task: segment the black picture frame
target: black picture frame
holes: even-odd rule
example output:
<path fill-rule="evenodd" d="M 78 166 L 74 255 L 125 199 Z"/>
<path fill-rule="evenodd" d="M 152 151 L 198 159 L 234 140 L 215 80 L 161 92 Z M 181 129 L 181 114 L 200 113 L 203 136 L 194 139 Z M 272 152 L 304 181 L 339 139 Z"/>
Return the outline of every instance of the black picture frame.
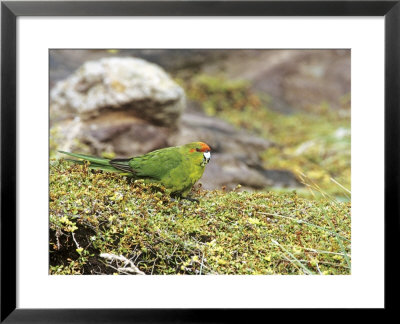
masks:
<path fill-rule="evenodd" d="M 1 3 L 1 243 L 1 322 L 10 323 L 82 323 L 173 322 L 180 323 L 203 322 L 230 322 L 238 319 L 239 312 L 252 312 L 251 317 L 264 315 L 259 313 L 266 310 L 238 310 L 216 309 L 212 311 L 181 309 L 21 309 L 16 307 L 17 295 L 16 288 L 16 216 L 17 208 L 16 195 L 17 191 L 16 180 L 16 139 L 17 133 L 16 114 L 16 43 L 17 39 L 16 20 L 19 16 L 384 16 L 385 22 L 385 206 L 385 309 L 392 309 L 396 307 L 395 298 L 389 298 L 394 294 L 398 276 L 393 269 L 392 264 L 398 257 L 397 244 L 390 242 L 399 237 L 400 220 L 399 170 L 400 84 L 400 0 L 394 1 L 174 1 L 82 2 L 37 1 L 21 2 L 5 1 Z"/>

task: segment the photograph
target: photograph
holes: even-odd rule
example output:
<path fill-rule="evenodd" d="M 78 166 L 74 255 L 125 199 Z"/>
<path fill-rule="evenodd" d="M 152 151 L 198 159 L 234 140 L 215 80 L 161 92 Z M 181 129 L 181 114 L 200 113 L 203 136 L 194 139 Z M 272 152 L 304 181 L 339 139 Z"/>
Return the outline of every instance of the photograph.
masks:
<path fill-rule="evenodd" d="M 117 49 L 51 48 L 49 52 L 49 239 L 49 275 L 351 275 L 351 48 L 313 49 Z"/>
<path fill-rule="evenodd" d="M 1 163 L 1 293 L 0 322 L 105 323 L 242 322 L 273 311 L 395 309 L 395 259 L 397 243 L 391 242 L 399 236 L 399 114 L 400 0 L 390 1 L 197 1 L 7 1 L 1 4 Z"/>

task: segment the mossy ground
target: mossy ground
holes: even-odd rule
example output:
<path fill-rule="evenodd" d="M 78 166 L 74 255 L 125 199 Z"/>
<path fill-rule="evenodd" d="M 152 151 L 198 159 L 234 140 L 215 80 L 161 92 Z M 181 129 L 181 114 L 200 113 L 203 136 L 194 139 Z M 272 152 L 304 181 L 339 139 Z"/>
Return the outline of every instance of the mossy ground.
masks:
<path fill-rule="evenodd" d="M 276 144 L 262 154 L 265 168 L 292 170 L 306 186 L 295 193 L 285 189 L 267 188 L 265 192 L 249 193 L 245 192 L 205 191 L 197 187 L 192 193 L 201 203 L 171 200 L 162 188 L 137 182 L 109 173 L 89 171 L 85 166 L 72 165 L 64 160 L 50 160 L 50 274 L 125 274 L 124 262 L 107 260 L 99 256 L 104 253 L 125 257 L 146 274 L 350 274 L 351 261 L 350 230 L 350 119 L 349 98 L 344 96 L 342 109 L 333 110 L 324 104 L 291 114 L 284 114 L 268 109 L 268 96 L 254 93 L 247 82 L 228 80 L 222 77 L 199 75 L 193 78 L 178 81 L 183 85 L 189 99 L 199 102 L 208 115 L 222 118 L 236 126 L 273 141 Z M 50 144 L 51 157 L 57 148 L 57 132 L 53 131 Z"/>
<path fill-rule="evenodd" d="M 340 109 L 331 109 L 326 103 L 322 102 L 318 105 L 309 107 L 305 110 L 297 111 L 290 114 L 283 114 L 269 108 L 269 97 L 265 94 L 255 93 L 248 82 L 241 80 L 230 80 L 220 76 L 213 76 L 200 74 L 192 78 L 186 79 L 177 79 L 186 91 L 188 98 L 199 103 L 207 114 L 211 116 L 218 116 L 239 128 L 247 130 L 274 142 L 273 146 L 262 154 L 265 168 L 273 169 L 290 170 L 303 181 L 306 176 L 308 184 L 313 183 L 317 184 L 321 191 L 342 200 L 350 200 L 349 192 L 351 187 L 351 143 L 350 96 L 343 96 Z M 306 186 L 304 190 L 299 190 L 299 194 L 305 197 L 311 197 L 315 193 L 310 193 Z M 266 188 L 270 190 L 277 190 L 273 188 Z M 317 197 L 321 195 L 317 191 Z"/>
<path fill-rule="evenodd" d="M 123 274 L 123 263 L 110 262 L 100 257 L 101 253 L 121 255 L 130 260 L 145 274 L 322 274 L 350 274 L 350 203 L 328 199 L 312 200 L 299 197 L 296 193 L 280 193 L 267 192 L 251 193 L 243 192 L 205 191 L 198 187 L 191 193 L 201 203 L 173 200 L 164 192 L 163 188 L 132 181 L 117 174 L 88 170 L 87 166 L 73 165 L 63 160 L 50 160 L 50 269 L 49 274 Z"/>

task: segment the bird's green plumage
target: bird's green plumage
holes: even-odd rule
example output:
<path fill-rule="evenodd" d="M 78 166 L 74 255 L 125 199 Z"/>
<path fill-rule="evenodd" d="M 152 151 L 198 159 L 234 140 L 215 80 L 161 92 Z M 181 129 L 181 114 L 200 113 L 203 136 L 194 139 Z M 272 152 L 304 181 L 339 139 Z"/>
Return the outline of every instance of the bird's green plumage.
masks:
<path fill-rule="evenodd" d="M 186 145 L 161 149 L 139 156 L 128 159 L 116 159 L 112 160 L 85 155 L 65 152 L 61 153 L 90 162 L 89 168 L 121 173 L 121 174 L 128 175 L 136 179 L 145 179 L 146 182 L 159 183 L 169 190 L 171 194 L 178 195 L 185 197 L 190 191 L 192 187 L 202 176 L 206 165 L 206 161 L 203 153 L 210 150 L 207 144 L 200 142 L 195 142 Z M 83 163 L 83 161 L 75 161 L 78 163 Z"/>

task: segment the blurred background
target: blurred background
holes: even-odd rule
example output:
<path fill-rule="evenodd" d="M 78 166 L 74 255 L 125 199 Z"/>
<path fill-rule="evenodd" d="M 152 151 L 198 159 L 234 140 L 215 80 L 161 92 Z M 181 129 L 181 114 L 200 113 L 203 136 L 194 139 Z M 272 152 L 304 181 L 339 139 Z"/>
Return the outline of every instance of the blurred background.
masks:
<path fill-rule="evenodd" d="M 241 185 L 240 190 L 270 190 L 279 191 L 296 190 L 299 194 L 317 198 L 322 195 L 330 195 L 341 200 L 350 200 L 351 156 L 351 113 L 350 109 L 351 61 L 351 50 L 108 50 L 50 50 L 50 157 L 60 157 L 56 150 L 62 150 L 108 157 L 130 157 L 168 146 L 179 145 L 194 141 L 204 141 L 212 147 L 212 157 L 201 181 L 203 188 L 232 190 Z"/>

